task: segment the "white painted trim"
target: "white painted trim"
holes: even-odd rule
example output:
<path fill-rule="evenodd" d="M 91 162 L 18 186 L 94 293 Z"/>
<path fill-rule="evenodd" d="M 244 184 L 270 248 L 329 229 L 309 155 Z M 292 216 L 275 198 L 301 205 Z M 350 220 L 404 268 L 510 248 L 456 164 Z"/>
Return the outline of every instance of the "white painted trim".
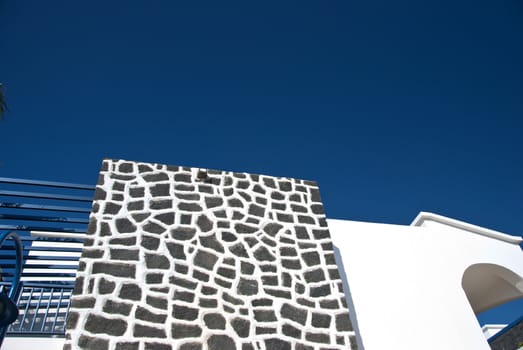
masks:
<path fill-rule="evenodd" d="M 432 221 L 466 231 L 502 241 L 513 244 L 518 245 L 523 241 L 522 237 L 510 235 L 461 221 L 432 213 L 426 212 L 420 212 L 410 225 L 411 226 L 422 226 L 425 221 Z"/>

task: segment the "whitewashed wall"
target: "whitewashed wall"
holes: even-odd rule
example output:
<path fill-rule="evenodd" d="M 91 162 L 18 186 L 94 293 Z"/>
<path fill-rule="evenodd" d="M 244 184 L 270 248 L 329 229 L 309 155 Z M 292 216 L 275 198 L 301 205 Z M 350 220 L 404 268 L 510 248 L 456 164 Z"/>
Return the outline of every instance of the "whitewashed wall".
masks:
<path fill-rule="evenodd" d="M 414 223 L 417 227 L 335 220 L 327 220 L 335 247 L 339 249 L 338 264 L 348 286 L 344 286 L 352 311 L 350 315 L 364 350 L 392 349 L 457 350 L 469 349 L 490 350 L 462 286 L 462 279 L 467 268 L 476 264 L 495 264 L 512 270 L 514 274 L 497 278 L 510 280 L 498 285 L 505 287 L 512 283 L 512 292 L 523 294 L 522 282 L 523 270 L 523 253 L 517 243 L 522 241 L 514 237 L 432 214 L 418 218 Z M 477 285 L 486 284 L 489 292 L 495 291 L 496 285 L 486 280 L 479 280 Z M 484 293 L 483 297 L 493 297 L 488 293 Z M 513 280 L 516 275 L 520 280 Z"/>

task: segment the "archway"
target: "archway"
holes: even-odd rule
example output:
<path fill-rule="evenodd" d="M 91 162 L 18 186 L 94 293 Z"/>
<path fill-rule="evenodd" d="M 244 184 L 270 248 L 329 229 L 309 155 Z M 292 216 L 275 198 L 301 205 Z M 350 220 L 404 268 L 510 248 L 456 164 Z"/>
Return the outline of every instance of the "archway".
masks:
<path fill-rule="evenodd" d="M 486 263 L 473 264 L 465 270 L 462 279 L 462 287 L 473 310 L 476 315 L 487 310 L 500 305 L 523 297 L 523 277 L 504 267 L 496 264 Z"/>

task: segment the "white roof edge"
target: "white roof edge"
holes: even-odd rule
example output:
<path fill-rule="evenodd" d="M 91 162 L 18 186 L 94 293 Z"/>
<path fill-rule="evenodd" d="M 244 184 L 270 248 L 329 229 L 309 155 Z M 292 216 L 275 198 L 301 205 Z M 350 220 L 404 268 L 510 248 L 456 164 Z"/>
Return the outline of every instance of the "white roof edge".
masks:
<path fill-rule="evenodd" d="M 468 231 L 477 234 L 496 239 L 510 243 L 518 245 L 523 241 L 523 237 L 515 236 L 503 233 L 461 221 L 436 214 L 427 212 L 420 212 L 410 225 L 411 226 L 421 226 L 424 221 L 433 221 L 456 228 Z"/>
<path fill-rule="evenodd" d="M 489 328 L 504 328 L 509 324 L 484 324 L 482 327 L 483 330 Z"/>

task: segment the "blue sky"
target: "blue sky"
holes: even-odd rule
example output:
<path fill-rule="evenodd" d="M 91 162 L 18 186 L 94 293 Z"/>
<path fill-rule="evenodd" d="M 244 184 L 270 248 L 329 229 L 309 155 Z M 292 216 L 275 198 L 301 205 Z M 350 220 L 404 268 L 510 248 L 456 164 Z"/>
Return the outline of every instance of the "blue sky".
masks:
<path fill-rule="evenodd" d="M 236 2 L 112 1 L 0 0 L 0 82 L 4 83 L 11 111 L 0 125 L 0 176 L 88 183 L 95 183 L 102 158 L 106 157 L 241 171 L 318 180 L 329 218 L 408 224 L 422 209 L 512 234 L 522 235 L 523 180 L 523 3 L 519 0 L 364 1 Z M 523 301 L 479 318 L 484 322 L 505 322 L 522 315 Z"/>

